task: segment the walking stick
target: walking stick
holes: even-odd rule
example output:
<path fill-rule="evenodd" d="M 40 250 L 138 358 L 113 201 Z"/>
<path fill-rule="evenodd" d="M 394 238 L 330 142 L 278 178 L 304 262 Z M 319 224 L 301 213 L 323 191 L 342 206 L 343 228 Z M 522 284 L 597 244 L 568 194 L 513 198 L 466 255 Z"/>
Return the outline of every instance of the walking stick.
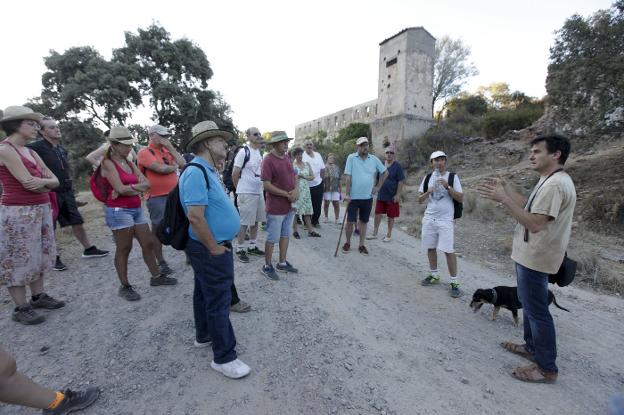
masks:
<path fill-rule="evenodd" d="M 345 212 L 343 218 L 340 232 L 339 237 L 334 255 L 334 257 L 337 257 L 337 255 L 339 248 L 340 243 L 342 235 L 344 229 L 345 221 L 346 220 L 348 207 L 350 202 L 346 205 L 345 210 Z"/>

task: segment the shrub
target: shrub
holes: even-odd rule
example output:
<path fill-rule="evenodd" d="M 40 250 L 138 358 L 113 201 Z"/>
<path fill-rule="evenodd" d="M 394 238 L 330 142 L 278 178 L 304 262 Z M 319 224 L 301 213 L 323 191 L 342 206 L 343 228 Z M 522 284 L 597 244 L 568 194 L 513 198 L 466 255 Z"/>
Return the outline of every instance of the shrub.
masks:
<path fill-rule="evenodd" d="M 530 104 L 513 109 L 488 112 L 483 118 L 482 125 L 483 132 L 487 138 L 499 137 L 507 131 L 512 130 L 519 130 L 529 126 L 543 115 L 544 109 L 541 104 Z"/>

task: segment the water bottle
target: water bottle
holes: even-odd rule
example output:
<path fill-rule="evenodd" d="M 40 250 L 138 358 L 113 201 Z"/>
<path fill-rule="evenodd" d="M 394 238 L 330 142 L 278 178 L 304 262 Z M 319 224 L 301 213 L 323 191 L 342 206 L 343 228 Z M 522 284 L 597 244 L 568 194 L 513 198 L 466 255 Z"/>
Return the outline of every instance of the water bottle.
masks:
<path fill-rule="evenodd" d="M 434 190 L 432 197 L 435 200 L 441 200 L 444 196 L 445 189 L 443 187 L 438 181 L 438 179 L 442 177 L 439 170 L 435 169 L 432 175 Z"/>

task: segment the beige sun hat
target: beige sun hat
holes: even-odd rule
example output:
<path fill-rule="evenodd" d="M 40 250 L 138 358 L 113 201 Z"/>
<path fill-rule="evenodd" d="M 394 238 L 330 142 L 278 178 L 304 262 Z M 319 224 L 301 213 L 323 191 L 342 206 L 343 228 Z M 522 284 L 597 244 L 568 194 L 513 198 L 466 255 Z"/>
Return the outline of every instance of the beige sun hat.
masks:
<path fill-rule="evenodd" d="M 108 141 L 115 143 L 119 143 L 127 145 L 133 145 L 138 141 L 132 135 L 131 131 L 127 128 L 122 126 L 115 126 L 110 129 L 109 137 L 107 137 Z"/>
<path fill-rule="evenodd" d="M 4 110 L 2 119 L 0 121 L 1 122 L 16 120 L 33 120 L 39 122 L 43 116 L 42 114 L 34 112 L 31 108 L 23 106 L 9 106 Z"/>
<path fill-rule="evenodd" d="M 271 137 L 267 143 L 270 144 L 274 144 L 283 141 L 288 141 L 292 139 L 288 137 L 285 131 L 274 131 L 270 133 Z"/>
<path fill-rule="evenodd" d="M 232 138 L 233 134 L 229 132 L 224 130 L 220 130 L 216 123 L 213 121 L 206 120 L 199 123 L 192 127 L 192 137 L 187 143 L 185 147 L 190 152 L 192 147 L 197 143 L 203 140 L 213 137 L 222 137 L 226 142 Z"/>

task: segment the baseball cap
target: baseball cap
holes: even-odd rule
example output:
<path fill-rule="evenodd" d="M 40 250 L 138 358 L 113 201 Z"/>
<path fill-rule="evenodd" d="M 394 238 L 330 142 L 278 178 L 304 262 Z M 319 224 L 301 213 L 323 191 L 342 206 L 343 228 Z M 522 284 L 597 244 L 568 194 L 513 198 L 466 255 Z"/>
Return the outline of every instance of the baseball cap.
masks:
<path fill-rule="evenodd" d="M 161 125 L 151 125 L 148 130 L 148 134 L 157 134 L 161 136 L 170 136 L 172 135 L 169 129 L 168 129 Z"/>
<path fill-rule="evenodd" d="M 435 151 L 431 154 L 430 159 L 431 160 L 432 160 L 439 157 L 447 157 L 447 155 L 442 151 Z"/>
<path fill-rule="evenodd" d="M 356 144 L 358 146 L 365 143 L 368 143 L 368 141 L 367 137 L 361 137 L 357 139 Z"/>

